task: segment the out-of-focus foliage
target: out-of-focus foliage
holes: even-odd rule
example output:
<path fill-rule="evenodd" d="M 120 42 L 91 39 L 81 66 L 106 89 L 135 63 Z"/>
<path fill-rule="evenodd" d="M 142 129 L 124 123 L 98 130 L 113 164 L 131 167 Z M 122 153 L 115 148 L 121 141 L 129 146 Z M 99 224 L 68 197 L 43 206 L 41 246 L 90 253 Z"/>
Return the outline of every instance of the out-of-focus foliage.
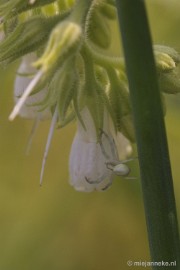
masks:
<path fill-rule="evenodd" d="M 0 182 L 0 270 L 60 270 L 71 270 L 128 269 L 127 260 L 138 261 L 149 260 L 145 221 L 140 183 L 136 161 L 134 161 L 132 170 L 137 179 L 129 181 L 124 179 L 116 178 L 111 188 L 107 192 L 86 194 L 76 192 L 68 183 L 68 158 L 71 144 L 76 127 L 72 124 L 66 128 L 56 131 L 47 163 L 43 187 L 39 188 L 39 177 L 41 162 L 48 130 L 50 123 L 42 123 L 37 133 L 29 156 L 25 156 L 25 147 L 32 123 L 18 119 L 11 124 L 7 119 L 13 105 L 12 94 L 13 82 L 15 75 L 15 65 L 9 68 L 1 70 L 0 75 Z M 147 1 L 150 22 L 154 44 L 160 44 L 169 45 L 180 51 L 179 26 L 180 22 L 180 5 L 179 0 L 161 0 L 152 1 Z M 179 178 L 180 142 L 180 127 L 179 123 L 180 103 L 180 96 L 167 97 L 166 100 L 168 109 L 166 119 L 173 173 L 178 213 L 180 218 L 180 200 L 177 195 L 180 188 Z M 113 35 L 117 37 L 117 28 L 113 26 Z M 118 51 L 118 45 L 113 50 Z"/>

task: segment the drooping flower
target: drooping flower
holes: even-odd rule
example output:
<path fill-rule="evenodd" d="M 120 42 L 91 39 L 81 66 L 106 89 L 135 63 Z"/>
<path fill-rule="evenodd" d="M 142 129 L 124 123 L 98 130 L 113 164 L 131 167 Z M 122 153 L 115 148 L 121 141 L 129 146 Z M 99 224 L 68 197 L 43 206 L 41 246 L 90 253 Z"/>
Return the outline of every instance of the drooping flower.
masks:
<path fill-rule="evenodd" d="M 114 137 L 116 137 L 116 143 L 120 145 L 120 148 L 123 158 L 127 157 L 131 151 L 131 147 L 129 141 L 121 134 L 115 135 L 113 137 L 113 133 L 115 134 L 110 128 L 110 121 L 107 111 L 104 112 L 104 121 L 103 125 L 102 136 L 98 142 L 97 137 L 95 126 L 93 120 L 89 111 L 86 106 L 81 112 L 81 116 L 86 128 L 85 130 L 82 125 L 78 120 L 77 132 L 72 145 L 70 156 L 69 168 L 70 172 L 70 184 L 78 191 L 90 192 L 95 190 L 102 191 L 108 188 L 112 184 L 113 178 L 113 172 L 108 168 L 106 163 L 110 161 L 114 161 L 114 159 L 118 159 L 117 149 L 116 145 L 114 141 Z"/>

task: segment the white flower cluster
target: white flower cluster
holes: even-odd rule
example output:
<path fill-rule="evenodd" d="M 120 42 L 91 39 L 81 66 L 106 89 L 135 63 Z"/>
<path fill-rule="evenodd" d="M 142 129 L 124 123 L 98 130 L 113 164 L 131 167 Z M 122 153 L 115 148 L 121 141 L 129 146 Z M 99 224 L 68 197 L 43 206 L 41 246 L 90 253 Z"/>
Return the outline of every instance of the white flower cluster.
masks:
<path fill-rule="evenodd" d="M 77 190 L 81 191 L 106 190 L 112 183 L 115 174 L 129 179 L 130 168 L 125 163 L 133 159 L 128 157 L 132 151 L 131 143 L 135 142 L 134 126 L 124 58 L 108 56 L 105 50 L 109 48 L 112 43 L 110 20 L 117 20 L 117 11 L 115 1 L 111 0 L 98 1 L 94 0 L 40 0 L 36 1 L 12 0 L 6 1 L 2 0 L 0 4 L 0 63 L 8 64 L 20 58 L 21 62 L 16 75 L 14 90 L 15 107 L 9 117 L 11 121 L 18 115 L 24 118 L 35 119 L 32 134 L 41 120 L 51 119 L 51 123 L 44 154 L 40 178 L 41 185 L 42 183 L 45 165 L 51 141 L 56 125 L 63 127 L 76 118 L 78 128 L 72 147 L 69 166 L 70 172 L 70 183 Z M 175 94 L 180 92 L 180 83 L 178 65 L 180 61 L 180 56 L 174 49 L 164 46 L 155 45 L 154 48 L 159 86 L 162 93 Z M 32 140 L 33 134 L 30 139 L 29 147 Z"/>
<path fill-rule="evenodd" d="M 81 112 L 81 117 L 85 125 L 85 129 L 79 120 L 77 122 L 77 131 L 72 146 L 69 165 L 70 177 L 70 183 L 77 191 L 90 192 L 95 190 L 100 191 L 106 190 L 112 183 L 114 175 L 114 172 L 107 166 L 108 162 L 118 162 L 127 158 L 132 153 L 132 148 L 130 143 L 123 134 L 119 132 L 115 133 L 111 118 L 106 110 L 104 112 L 104 120 L 102 134 L 99 143 L 97 140 L 97 134 L 93 119 L 87 107 L 85 107 Z M 37 73 L 37 69 L 32 64 L 36 59 L 36 55 L 32 53 L 23 57 L 22 61 L 18 69 L 14 87 L 14 98 L 16 103 L 22 95 L 24 91 L 31 82 Z M 46 120 L 51 118 L 51 112 L 47 109 L 41 112 L 38 104 L 47 96 L 47 90 L 46 88 L 39 92 L 31 95 L 30 95 L 19 111 L 19 115 L 24 118 L 31 119 L 35 119 L 39 121 Z M 43 161 L 41 176 L 41 184 L 42 181 L 45 163 L 52 136 L 57 119 L 54 119 L 49 135 Z"/>

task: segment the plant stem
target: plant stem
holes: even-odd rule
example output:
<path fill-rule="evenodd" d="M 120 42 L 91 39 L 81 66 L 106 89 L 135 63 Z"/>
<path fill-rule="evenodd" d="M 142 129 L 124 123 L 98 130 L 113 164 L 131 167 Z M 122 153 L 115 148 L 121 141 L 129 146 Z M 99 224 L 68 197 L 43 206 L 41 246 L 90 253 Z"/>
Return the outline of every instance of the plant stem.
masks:
<path fill-rule="evenodd" d="M 163 261 L 169 262 L 176 261 L 176 266 L 172 269 L 180 269 L 180 249 L 177 219 L 172 177 L 169 158 L 166 134 L 161 104 L 160 93 L 159 93 L 151 40 L 147 17 L 145 8 L 144 1 L 140 0 L 117 0 L 118 14 L 122 37 L 122 41 L 125 55 L 127 72 L 133 111 L 137 142 L 141 174 L 143 195 L 150 249 L 152 261 L 156 262 Z M 154 266 L 153 269 L 159 269 L 159 266 Z M 165 265 L 163 269 L 169 269 Z"/>
<path fill-rule="evenodd" d="M 71 16 L 72 21 L 74 21 L 76 23 L 83 24 L 81 25 L 85 24 L 86 18 L 92 4 L 93 0 L 77 0 L 77 2 L 76 2 L 73 10 L 70 16 Z"/>
<path fill-rule="evenodd" d="M 105 52 L 100 52 L 95 49 L 97 48 L 92 48 L 94 47 L 86 42 L 86 48 L 89 52 L 94 61 L 95 62 L 101 66 L 108 68 L 110 66 L 124 70 L 125 69 L 124 64 L 124 57 L 109 56 L 105 54 L 103 53 Z"/>

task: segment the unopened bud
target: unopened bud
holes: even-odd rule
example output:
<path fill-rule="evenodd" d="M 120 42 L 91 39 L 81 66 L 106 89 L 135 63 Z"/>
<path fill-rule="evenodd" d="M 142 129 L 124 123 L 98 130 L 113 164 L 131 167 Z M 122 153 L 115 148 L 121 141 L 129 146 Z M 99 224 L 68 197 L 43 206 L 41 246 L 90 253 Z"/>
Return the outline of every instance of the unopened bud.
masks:
<path fill-rule="evenodd" d="M 155 52 L 159 53 L 163 53 L 168 55 L 173 59 L 176 64 L 180 62 L 180 54 L 174 49 L 170 47 L 161 45 L 156 45 L 153 47 Z"/>
<path fill-rule="evenodd" d="M 175 68 L 176 67 L 176 63 L 175 62 L 168 54 L 164 53 L 155 52 L 156 64 L 156 65 L 158 69 L 158 70 L 163 71 L 169 71 Z"/>
<path fill-rule="evenodd" d="M 179 69 L 176 69 L 172 71 L 167 73 L 160 73 L 158 77 L 159 85 L 161 91 L 168 94 L 176 94 L 180 92 L 180 74 L 178 70 Z"/>
<path fill-rule="evenodd" d="M 70 21 L 63 21 L 65 22 L 60 22 L 53 30 L 50 36 L 47 46 L 43 55 L 36 61 L 35 66 L 38 67 L 42 68 L 42 70 L 46 71 L 53 67 L 58 61 L 61 62 L 66 58 L 71 56 L 75 54 L 77 51 L 79 47 L 81 40 L 82 31 L 80 26 L 77 24 Z"/>

